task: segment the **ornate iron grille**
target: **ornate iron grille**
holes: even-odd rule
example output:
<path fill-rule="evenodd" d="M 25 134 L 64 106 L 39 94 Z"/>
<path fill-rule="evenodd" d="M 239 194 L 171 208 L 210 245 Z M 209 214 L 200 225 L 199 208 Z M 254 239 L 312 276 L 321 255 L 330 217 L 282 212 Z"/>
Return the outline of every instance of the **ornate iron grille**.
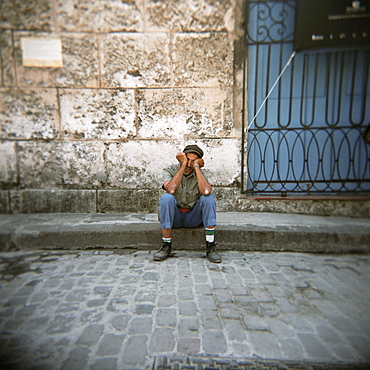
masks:
<path fill-rule="evenodd" d="M 242 176 L 246 175 L 247 180 L 245 192 L 252 193 L 340 193 L 359 193 L 370 192 L 370 147 L 363 136 L 370 123 L 370 77 L 369 50 L 345 50 L 297 53 L 261 109 L 262 103 L 293 52 L 295 1 L 247 1 L 247 17 L 246 42 L 247 58 L 245 78 L 246 86 L 245 90 L 248 112 L 248 123 L 260 108 L 259 113 L 248 129 L 243 130 L 246 134 L 246 156 L 243 160 Z"/>

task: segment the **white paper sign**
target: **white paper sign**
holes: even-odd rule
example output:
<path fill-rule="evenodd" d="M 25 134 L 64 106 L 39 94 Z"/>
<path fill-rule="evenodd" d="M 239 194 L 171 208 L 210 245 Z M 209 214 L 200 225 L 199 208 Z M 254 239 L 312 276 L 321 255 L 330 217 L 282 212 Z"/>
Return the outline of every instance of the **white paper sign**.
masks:
<path fill-rule="evenodd" d="M 23 66 L 30 67 L 53 67 L 55 68 L 63 66 L 62 53 L 62 48 L 61 39 L 57 38 L 26 38 L 21 38 L 22 58 Z"/>

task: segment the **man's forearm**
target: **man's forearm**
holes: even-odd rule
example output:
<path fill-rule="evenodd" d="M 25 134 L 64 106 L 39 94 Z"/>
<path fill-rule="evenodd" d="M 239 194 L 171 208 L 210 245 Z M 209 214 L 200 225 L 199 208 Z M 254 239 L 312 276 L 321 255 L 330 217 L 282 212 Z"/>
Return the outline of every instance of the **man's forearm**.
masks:
<path fill-rule="evenodd" d="M 199 190 L 202 195 L 207 195 L 211 194 L 212 190 L 212 187 L 201 171 L 200 166 L 195 166 L 195 171 L 197 178 L 198 182 Z"/>
<path fill-rule="evenodd" d="M 164 186 L 167 192 L 171 194 L 174 194 L 178 188 L 180 184 L 186 167 L 186 163 L 182 164 L 181 164 L 180 168 L 170 181 L 165 184 Z"/>

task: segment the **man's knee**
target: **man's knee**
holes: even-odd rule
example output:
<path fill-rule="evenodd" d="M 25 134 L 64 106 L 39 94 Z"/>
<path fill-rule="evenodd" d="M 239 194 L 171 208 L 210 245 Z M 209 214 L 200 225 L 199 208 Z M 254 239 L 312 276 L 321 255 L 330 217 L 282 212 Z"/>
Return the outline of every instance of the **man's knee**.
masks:
<path fill-rule="evenodd" d="M 206 196 L 202 195 L 201 195 L 200 199 L 201 203 L 207 205 L 211 205 L 215 204 L 215 201 L 214 196 L 215 195 L 211 194 Z"/>
<path fill-rule="evenodd" d="M 166 206 L 171 205 L 175 203 L 176 203 L 176 199 L 175 199 L 174 195 L 167 193 L 166 193 L 161 196 L 159 203 L 160 206 Z"/>

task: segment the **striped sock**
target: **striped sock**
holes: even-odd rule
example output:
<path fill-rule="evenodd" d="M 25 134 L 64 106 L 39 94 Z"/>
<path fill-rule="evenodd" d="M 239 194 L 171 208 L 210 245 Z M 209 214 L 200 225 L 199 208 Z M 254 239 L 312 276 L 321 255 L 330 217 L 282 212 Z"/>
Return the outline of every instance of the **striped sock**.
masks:
<path fill-rule="evenodd" d="M 166 238 L 162 237 L 162 241 L 167 243 L 171 243 L 172 239 L 173 238 Z"/>
<path fill-rule="evenodd" d="M 214 237 L 215 229 L 205 228 L 206 237 L 206 241 L 209 242 L 214 242 Z"/>

